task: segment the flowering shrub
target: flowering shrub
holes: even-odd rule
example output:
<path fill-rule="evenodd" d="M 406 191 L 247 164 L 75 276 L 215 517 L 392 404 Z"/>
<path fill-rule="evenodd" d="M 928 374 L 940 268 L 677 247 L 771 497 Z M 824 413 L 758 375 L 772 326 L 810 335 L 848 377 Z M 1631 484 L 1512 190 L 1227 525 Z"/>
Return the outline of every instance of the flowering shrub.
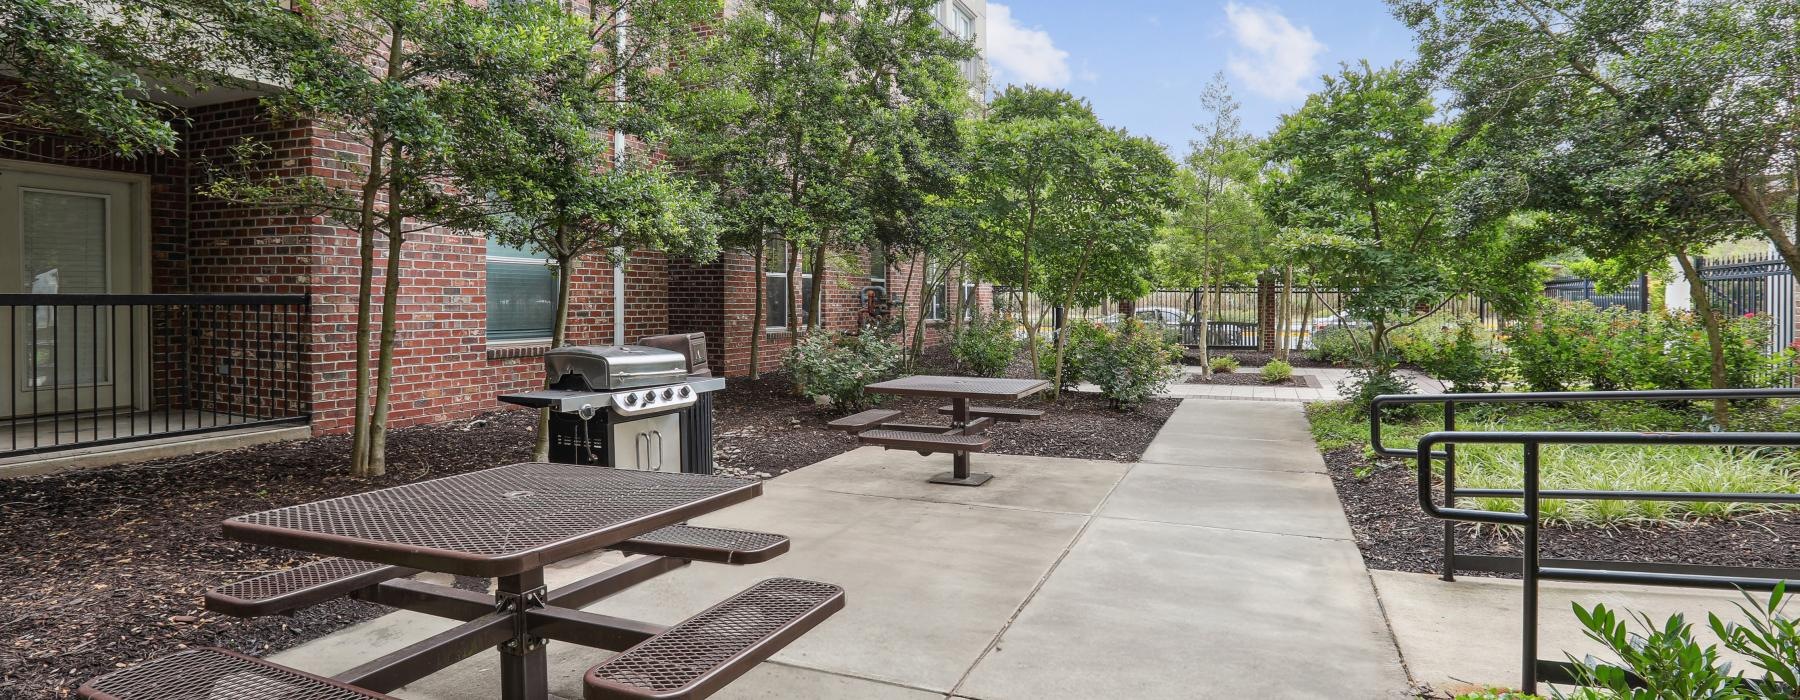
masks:
<path fill-rule="evenodd" d="M 1164 390 L 1183 373 L 1177 363 L 1181 355 L 1180 346 L 1169 343 L 1162 333 L 1134 319 L 1124 322 L 1117 333 L 1111 333 L 1104 344 L 1096 347 L 1085 361 L 1084 378 L 1100 387 L 1103 395 L 1111 399 L 1116 407 L 1134 408 Z"/>
<path fill-rule="evenodd" d="M 1403 329 L 1393 335 L 1393 346 L 1402 359 L 1417 365 L 1427 373 L 1448 383 L 1454 392 L 1471 393 L 1496 391 L 1503 388 L 1510 369 L 1510 359 L 1494 335 L 1473 318 L 1457 318 L 1438 323 L 1426 322 Z"/>
<path fill-rule="evenodd" d="M 835 406 L 847 410 L 859 410 L 872 404 L 876 398 L 864 393 L 864 386 L 896 377 L 902 363 L 901 347 L 888 339 L 872 334 L 848 335 L 830 331 L 816 331 L 804 335 L 783 355 L 783 365 L 792 375 L 797 391 L 805 396 L 829 396 Z"/>
<path fill-rule="evenodd" d="M 977 375 L 987 377 L 998 377 L 1004 374 L 1018 353 L 1019 343 L 1014 337 L 1014 324 L 998 314 L 983 315 L 975 312 L 955 333 L 951 342 L 950 353 L 961 365 Z"/>
<path fill-rule="evenodd" d="M 1112 341 L 1116 334 L 1101 324 L 1089 321 L 1071 322 L 1063 331 L 1065 335 L 1064 362 L 1065 369 L 1062 376 L 1062 389 L 1074 388 L 1087 376 L 1090 367 Z M 1055 368 L 1052 363 L 1045 366 L 1045 379 L 1055 380 Z"/>
<path fill-rule="evenodd" d="M 1506 340 L 1519 376 L 1534 391 L 1558 391 L 1585 386 L 1595 390 L 1672 389 L 1705 388 L 1711 386 L 1711 355 L 1703 322 L 1694 314 L 1643 313 L 1619 307 L 1599 309 L 1585 302 L 1555 302 L 1544 305 L 1535 319 L 1520 324 Z M 1726 383 L 1730 387 L 1785 386 L 1795 374 L 1795 351 L 1789 348 L 1768 356 L 1763 348 L 1770 330 L 1767 316 L 1754 314 L 1722 320 L 1722 329 Z"/>

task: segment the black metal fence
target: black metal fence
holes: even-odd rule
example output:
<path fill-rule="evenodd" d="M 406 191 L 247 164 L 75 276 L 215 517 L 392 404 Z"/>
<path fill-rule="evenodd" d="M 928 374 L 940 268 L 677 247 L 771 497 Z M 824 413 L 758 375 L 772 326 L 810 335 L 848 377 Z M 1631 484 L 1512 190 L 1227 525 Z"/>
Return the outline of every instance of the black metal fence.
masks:
<path fill-rule="evenodd" d="M 0 458 L 71 448 L 199 433 L 257 425 L 308 422 L 309 410 L 303 364 L 308 299 L 305 295 L 83 294 L 0 294 L 0 338 L 0 366 L 6 369 L 5 395 L 0 398 Z"/>
<path fill-rule="evenodd" d="M 1637 280 L 1623 288 L 1612 292 L 1601 293 L 1593 280 L 1569 277 L 1555 278 L 1546 283 L 1544 292 L 1546 296 L 1567 301 L 1586 301 L 1600 308 L 1619 306 L 1639 311 L 1648 311 L 1650 298 L 1648 277 L 1640 276 Z"/>
<path fill-rule="evenodd" d="M 1751 314 L 1765 314 L 1771 317 L 1771 336 L 1768 347 L 1772 351 L 1788 346 L 1795 341 L 1794 311 L 1795 307 L 1794 277 L 1791 268 L 1778 256 L 1764 254 L 1721 258 L 1702 258 L 1695 261 L 1696 270 L 1706 289 L 1710 303 L 1721 313 L 1736 316 Z"/>

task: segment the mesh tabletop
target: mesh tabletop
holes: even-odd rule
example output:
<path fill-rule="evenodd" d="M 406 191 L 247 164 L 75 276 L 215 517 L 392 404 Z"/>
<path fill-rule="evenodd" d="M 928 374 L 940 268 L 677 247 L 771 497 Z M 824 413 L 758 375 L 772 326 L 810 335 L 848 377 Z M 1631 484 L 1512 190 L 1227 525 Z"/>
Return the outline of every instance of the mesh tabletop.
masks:
<path fill-rule="evenodd" d="M 525 463 L 231 518 L 224 523 L 225 534 L 238 540 L 447 573 L 486 577 L 512 575 L 603 547 L 758 496 L 761 482 L 698 474 L 651 472 L 565 464 Z"/>
<path fill-rule="evenodd" d="M 977 399 L 1018 399 L 1034 394 L 1049 388 L 1049 383 L 1042 380 L 919 375 L 900 378 L 869 385 L 864 389 L 869 392 L 885 394 Z"/>

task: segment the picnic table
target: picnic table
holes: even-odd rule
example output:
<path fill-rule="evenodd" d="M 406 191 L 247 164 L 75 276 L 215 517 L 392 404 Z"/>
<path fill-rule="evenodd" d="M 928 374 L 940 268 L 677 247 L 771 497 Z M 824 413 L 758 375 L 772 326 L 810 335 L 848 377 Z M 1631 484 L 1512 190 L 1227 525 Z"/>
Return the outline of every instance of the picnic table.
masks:
<path fill-rule="evenodd" d="M 201 679 L 212 678 L 236 698 L 375 698 L 489 648 L 499 650 L 503 700 L 543 700 L 549 697 L 545 645 L 547 639 L 621 652 L 590 670 L 585 676 L 586 698 L 706 697 L 843 607 L 843 590 L 830 584 L 779 578 L 764 581 L 680 624 L 667 626 L 588 612 L 582 608 L 694 560 L 741 565 L 767 560 L 788 550 L 786 536 L 678 524 L 760 495 L 762 483 L 709 475 L 639 471 L 566 464 L 523 463 L 231 518 L 222 526 L 230 538 L 339 557 L 217 588 L 206 595 L 208 608 L 239 616 L 274 614 L 344 596 L 458 620 L 463 624 L 326 679 L 220 650 L 191 650 L 104 676 L 83 687 L 83 698 L 184 698 Z M 646 555 L 552 591 L 545 584 L 544 567 L 601 548 Z M 406 579 L 419 570 L 496 579 L 493 595 Z M 242 678 L 264 679 L 246 687 Z"/>
<path fill-rule="evenodd" d="M 950 425 L 916 424 L 893 420 L 901 415 L 899 411 L 874 409 L 833 421 L 829 425 L 855 434 L 862 444 L 894 449 L 911 449 L 923 454 L 950 452 L 953 456 L 953 470 L 930 478 L 930 483 L 979 487 L 991 479 L 991 474 L 971 473 L 970 454 L 985 450 L 989 442 L 986 432 L 998 422 L 1015 422 L 1042 418 L 1043 411 L 1030 409 L 972 406 L 972 400 L 1017 400 L 1049 389 L 1049 383 L 1043 380 L 917 375 L 867 385 L 865 391 L 878 394 L 948 398 L 952 403 L 938 408 L 938 414 L 950 416 Z"/>

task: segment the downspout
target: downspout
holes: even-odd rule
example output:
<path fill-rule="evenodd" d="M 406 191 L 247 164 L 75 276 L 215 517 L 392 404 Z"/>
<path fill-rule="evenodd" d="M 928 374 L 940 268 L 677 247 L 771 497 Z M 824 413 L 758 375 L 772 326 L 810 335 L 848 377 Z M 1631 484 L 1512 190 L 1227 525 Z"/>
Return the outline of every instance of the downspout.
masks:
<path fill-rule="evenodd" d="M 627 252 L 622 246 L 614 249 L 615 264 L 613 270 L 613 345 L 624 345 L 626 341 L 626 263 Z M 617 16 L 618 27 L 615 52 L 616 60 L 623 60 L 627 50 L 626 35 L 627 10 L 622 3 Z M 614 169 L 624 168 L 626 162 L 626 138 L 622 130 L 615 128 L 613 132 Z M 615 76 L 614 97 L 622 103 L 626 95 L 625 70 L 619 70 Z"/>

